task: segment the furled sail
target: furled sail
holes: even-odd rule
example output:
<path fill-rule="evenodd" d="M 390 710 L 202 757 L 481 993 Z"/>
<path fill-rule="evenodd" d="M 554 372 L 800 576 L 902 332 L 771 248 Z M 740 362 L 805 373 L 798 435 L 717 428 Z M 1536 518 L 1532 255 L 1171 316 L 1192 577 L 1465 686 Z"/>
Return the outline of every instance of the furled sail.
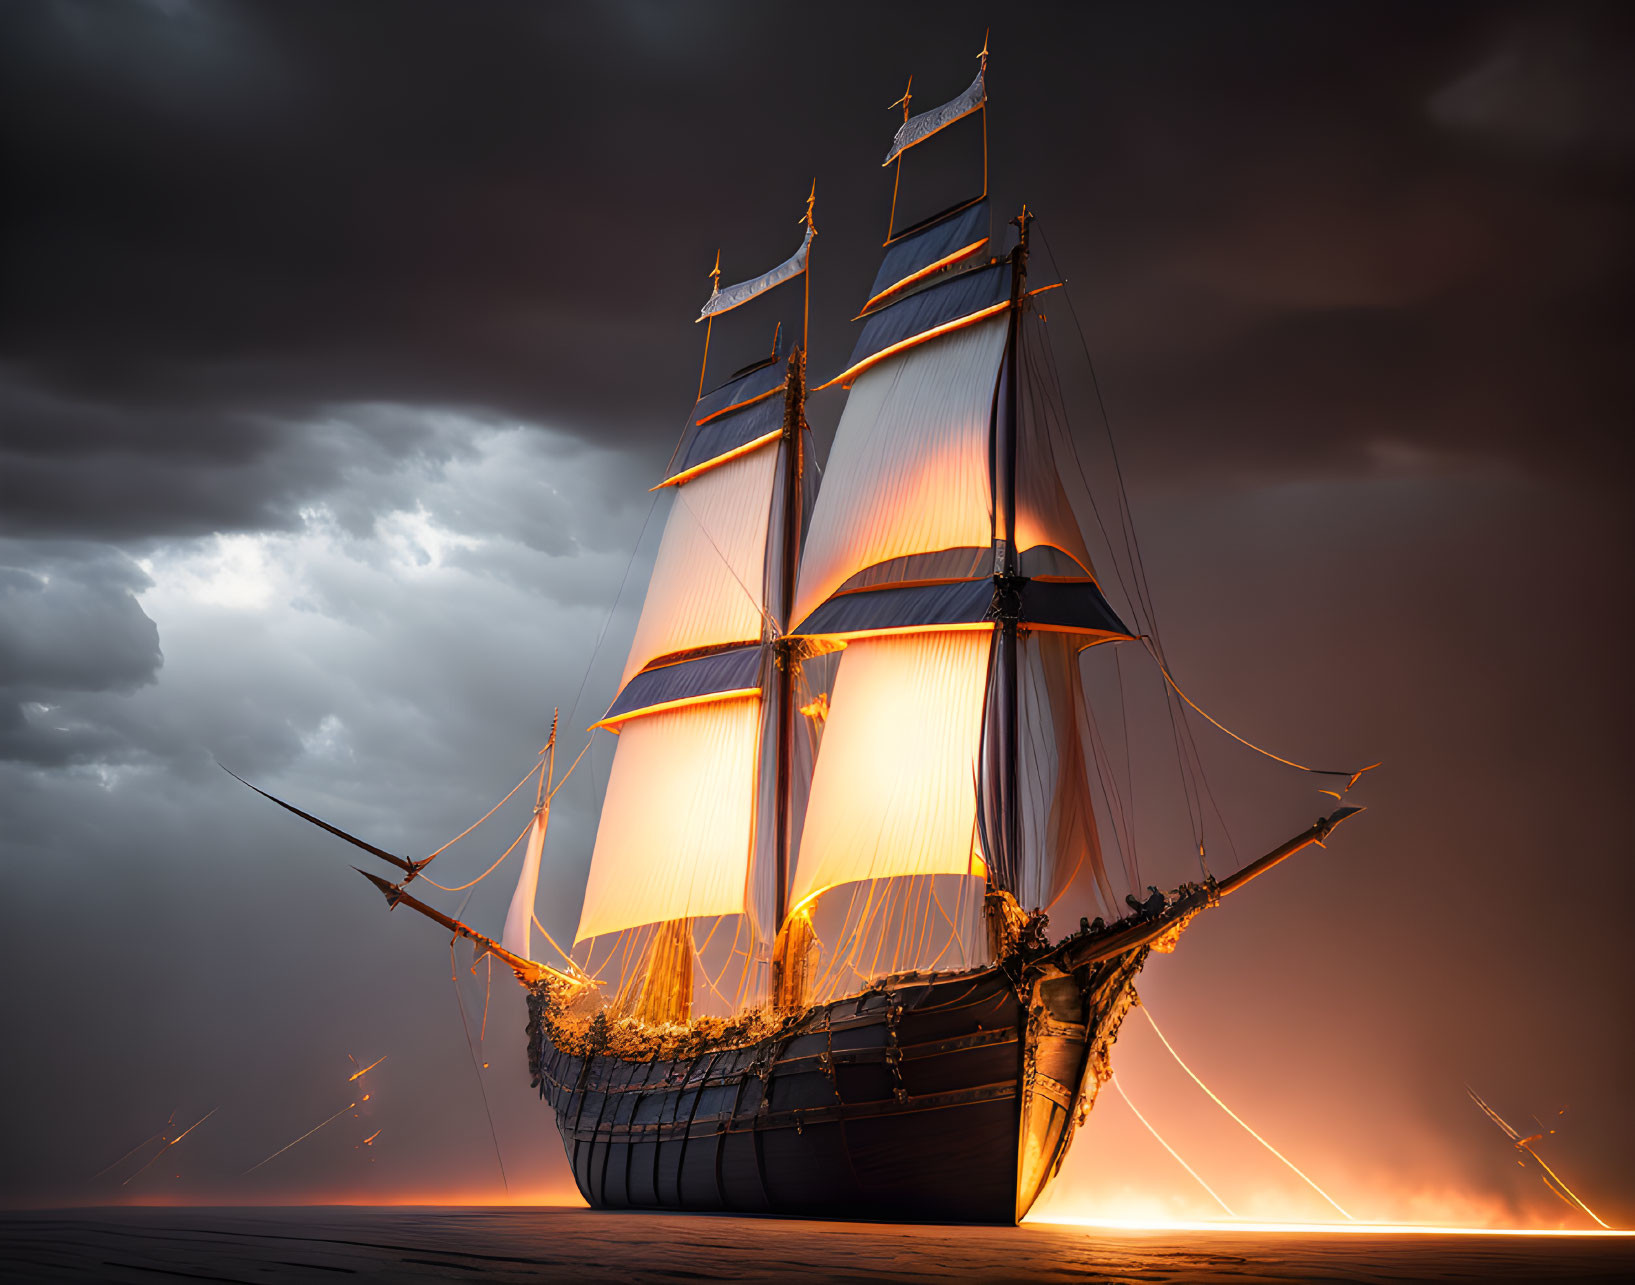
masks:
<path fill-rule="evenodd" d="M 648 923 L 743 912 L 753 823 L 760 698 L 752 694 L 648 714 L 623 725 L 604 802 L 575 942 Z"/>
<path fill-rule="evenodd" d="M 975 838 L 975 785 L 991 627 L 858 639 L 842 652 L 832 704 L 814 774 L 790 897 L 794 907 L 835 885 L 897 876 L 972 873 Z"/>

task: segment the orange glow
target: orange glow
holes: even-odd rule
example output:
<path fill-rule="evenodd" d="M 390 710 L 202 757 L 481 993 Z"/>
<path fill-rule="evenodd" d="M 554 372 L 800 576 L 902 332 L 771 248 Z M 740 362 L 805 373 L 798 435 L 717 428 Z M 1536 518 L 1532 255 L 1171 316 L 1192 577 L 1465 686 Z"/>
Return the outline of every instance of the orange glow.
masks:
<path fill-rule="evenodd" d="M 942 335 L 970 326 L 1009 309 L 1011 303 L 1007 300 L 961 318 L 956 319 L 904 339 L 866 358 L 845 370 L 813 391 L 821 391 L 837 384 L 847 388 L 861 374 L 883 360 Z"/>
<path fill-rule="evenodd" d="M 729 690 L 683 698 L 642 707 L 596 723 L 589 730 L 604 729 L 617 735 L 625 723 L 640 717 L 721 701 L 760 697 L 759 688 Z"/>
<path fill-rule="evenodd" d="M 949 254 L 920 270 L 900 280 L 874 296 L 865 303 L 856 320 L 865 315 L 881 301 L 934 274 L 955 263 L 972 256 L 987 244 L 988 238 L 984 237 L 979 240 Z"/>
<path fill-rule="evenodd" d="M 667 478 L 649 491 L 655 491 L 687 482 L 710 470 L 730 462 L 777 440 L 782 436 L 782 430 L 778 429 Z"/>

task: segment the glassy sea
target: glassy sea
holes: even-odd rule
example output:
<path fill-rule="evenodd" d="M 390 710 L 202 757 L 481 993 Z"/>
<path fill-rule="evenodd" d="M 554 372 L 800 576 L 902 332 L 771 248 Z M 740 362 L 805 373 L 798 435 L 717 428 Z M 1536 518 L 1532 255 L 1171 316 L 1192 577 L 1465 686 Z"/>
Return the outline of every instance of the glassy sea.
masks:
<path fill-rule="evenodd" d="M 1606 1238 L 1169 1230 L 1130 1231 L 1037 1224 L 1016 1228 L 899 1225 L 536 1208 L 326 1207 L 229 1209 L 146 1207 L 0 1213 L 0 1280 L 151 1282 L 168 1278 L 250 1282 L 327 1280 L 386 1281 L 874 1280 L 1187 1281 L 1635 1281 L 1635 1240 Z"/>

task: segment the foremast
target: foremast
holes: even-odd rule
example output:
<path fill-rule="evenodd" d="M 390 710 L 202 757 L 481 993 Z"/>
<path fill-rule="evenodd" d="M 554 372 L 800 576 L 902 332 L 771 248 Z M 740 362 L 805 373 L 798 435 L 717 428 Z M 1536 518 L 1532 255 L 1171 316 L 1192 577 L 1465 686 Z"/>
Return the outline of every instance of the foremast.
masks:
<path fill-rule="evenodd" d="M 706 327 L 698 400 L 659 488 L 675 494 L 618 695 L 597 727 L 619 736 L 575 942 L 618 935 L 645 962 L 627 973 L 614 1009 L 651 1026 L 686 1022 L 691 1015 L 695 920 L 734 916 L 751 926 L 751 957 L 767 960 L 787 903 L 794 696 L 785 638 L 802 534 L 806 371 L 810 308 L 810 252 L 815 235 L 815 183 L 806 201 L 801 245 L 787 261 L 753 279 L 722 289 L 718 254 L 710 294 L 698 318 Z M 776 332 L 771 355 L 709 388 L 710 340 L 719 317 L 799 276 L 802 281 L 800 342 L 780 348 Z"/>

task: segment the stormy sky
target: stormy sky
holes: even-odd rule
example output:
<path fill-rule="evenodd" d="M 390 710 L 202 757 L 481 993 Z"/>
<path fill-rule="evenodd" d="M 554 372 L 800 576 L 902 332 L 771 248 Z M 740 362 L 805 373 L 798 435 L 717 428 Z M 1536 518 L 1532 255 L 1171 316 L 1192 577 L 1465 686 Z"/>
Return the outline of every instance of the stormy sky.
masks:
<path fill-rule="evenodd" d="M 387 847 L 419 855 L 458 833 L 527 770 L 559 705 L 574 749 L 613 691 L 654 530 L 650 497 L 697 384 L 696 314 L 718 246 L 729 281 L 789 254 L 809 182 L 818 179 L 812 363 L 838 370 L 875 267 L 890 191 L 879 165 L 908 73 L 923 107 L 961 90 L 990 23 L 992 188 L 1000 205 L 1031 203 L 1096 362 L 1169 655 L 1187 691 L 1250 739 L 1322 767 L 1385 761 L 1358 791 L 1371 810 L 1336 839 L 1197 923 L 1140 988 L 1172 1043 L 1215 1089 L 1360 1215 L 1553 1222 L 1571 1217 L 1464 1097 L 1467 1082 L 1517 1123 L 1558 1129 L 1545 1154 L 1608 1221 L 1635 1222 L 1630 871 L 1630 471 L 1635 31 L 1619 5 L 451 5 L 24 1 L 0 10 L 0 123 L 7 163 L 0 326 L 0 873 L 6 881 L 3 1199 L 15 1202 L 468 1198 L 572 1193 L 547 1109 L 528 1090 L 515 987 L 466 974 L 456 989 L 438 932 L 383 909 L 347 866 L 353 853 L 242 790 L 216 761 Z M 1311 1217 L 1333 1212 L 1232 1135 L 1134 1018 L 1116 1062 L 1129 1096 L 1241 1211 Z M 1109 1096 L 1052 1196 L 1054 1210 L 1210 1213 L 1210 1202 Z M 1205 760 L 1244 859 L 1306 824 L 1325 800 L 1199 727 Z M 540 917 L 570 935 L 609 749 L 597 746 L 555 813 Z M 218 1112 L 145 1173 L 91 1176 L 151 1133 Z M 483 830 L 438 862 L 444 883 L 475 878 L 510 841 Z M 510 884 L 506 869 L 473 890 L 466 917 L 497 930 Z M 1173 795 L 1142 795 L 1155 849 L 1174 838 Z M 271 1165 L 247 1168 L 350 1102 L 359 1105 Z M 355 1093 L 348 1058 L 388 1058 Z M 840 404 L 826 393 L 811 408 L 821 434 Z"/>

